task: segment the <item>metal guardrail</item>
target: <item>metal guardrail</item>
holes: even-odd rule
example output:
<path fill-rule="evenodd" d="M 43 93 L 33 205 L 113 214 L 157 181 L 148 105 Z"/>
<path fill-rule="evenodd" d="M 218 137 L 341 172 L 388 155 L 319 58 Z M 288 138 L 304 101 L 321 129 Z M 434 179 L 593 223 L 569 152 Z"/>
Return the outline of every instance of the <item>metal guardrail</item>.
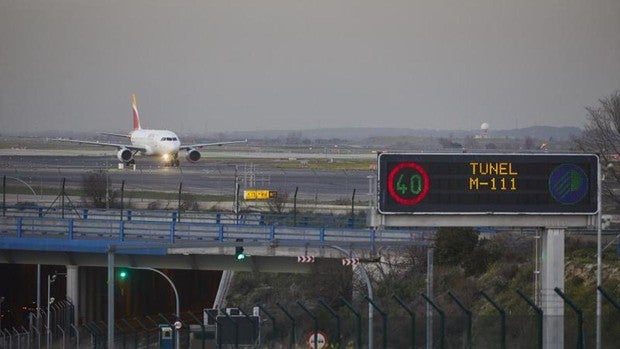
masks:
<path fill-rule="evenodd" d="M 402 230 L 388 230 L 337 228 L 294 227 L 284 226 L 248 224 L 227 224 L 162 221 L 91 219 L 32 217 L 11 217 L 0 218 L 0 244 L 3 238 L 14 238 L 31 241 L 32 250 L 36 250 L 36 240 L 46 241 L 50 240 L 80 242 L 94 242 L 111 241 L 130 244 L 134 242 L 147 243 L 188 243 L 198 241 L 233 242 L 239 239 L 260 243 L 277 241 L 279 245 L 310 243 L 322 244 L 343 243 L 367 244 L 372 248 L 376 245 L 389 245 L 393 244 L 406 245 L 420 244 L 421 240 L 418 233 Z"/>
<path fill-rule="evenodd" d="M 55 207 L 27 206 L 7 206 L 3 212 L 3 216 L 16 217 L 35 217 L 89 219 L 161 221 L 179 221 L 197 223 L 230 224 L 283 225 L 292 226 L 335 227 L 363 228 L 365 223 L 365 218 L 357 214 L 353 216 L 349 215 L 338 215 L 299 213 L 276 213 L 254 212 L 242 212 L 238 214 L 227 212 L 184 211 L 170 210 L 101 209 L 67 206 L 63 209 Z"/>

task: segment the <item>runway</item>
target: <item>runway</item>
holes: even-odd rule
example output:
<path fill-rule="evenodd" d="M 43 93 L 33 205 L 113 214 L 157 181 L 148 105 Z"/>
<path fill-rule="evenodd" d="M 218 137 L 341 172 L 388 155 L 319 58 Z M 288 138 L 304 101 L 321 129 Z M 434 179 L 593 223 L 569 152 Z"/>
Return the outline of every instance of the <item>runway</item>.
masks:
<path fill-rule="evenodd" d="M 120 189 L 121 181 L 125 180 L 125 191 L 160 191 L 177 193 L 181 182 L 183 192 L 232 197 L 235 191 L 235 176 L 240 184 L 240 189 L 265 189 L 278 191 L 278 195 L 288 196 L 292 200 L 296 188 L 298 188 L 297 200 L 309 202 L 321 202 L 350 201 L 355 189 L 356 200 L 367 202 L 369 187 L 369 177 L 377 174 L 372 170 L 317 170 L 308 168 L 284 169 L 273 166 L 274 162 L 298 162 L 302 159 L 333 159 L 344 158 L 357 159 L 372 158 L 370 154 L 306 154 L 288 152 L 276 153 L 250 153 L 230 152 L 206 153 L 200 161 L 191 163 L 182 159 L 180 168 L 162 167 L 155 158 L 140 156 L 136 158 L 137 170 L 124 169 L 119 171 L 115 152 L 104 151 L 80 152 L 64 151 L 59 155 L 49 151 L 30 150 L 18 151 L 5 149 L 0 154 L 0 174 L 19 179 L 30 185 L 38 195 L 57 195 L 63 178 L 65 178 L 67 187 L 80 187 L 83 175 L 92 171 L 106 170 L 113 189 Z M 7 185 L 18 185 L 16 181 L 7 181 Z"/>

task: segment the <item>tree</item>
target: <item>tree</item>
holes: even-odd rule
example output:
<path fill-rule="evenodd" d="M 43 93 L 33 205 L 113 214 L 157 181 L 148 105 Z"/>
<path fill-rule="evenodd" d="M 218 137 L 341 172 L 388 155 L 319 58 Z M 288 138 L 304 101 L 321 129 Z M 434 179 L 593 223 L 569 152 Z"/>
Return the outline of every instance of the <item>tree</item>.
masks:
<path fill-rule="evenodd" d="M 180 200 L 180 204 L 179 209 L 182 211 L 196 211 L 199 209 L 199 205 L 197 201 L 195 196 L 189 193 L 181 193 Z"/>
<path fill-rule="evenodd" d="M 111 188 L 112 183 L 108 178 L 107 172 L 103 170 L 99 170 L 86 173 L 82 175 L 82 187 L 85 197 L 91 201 L 94 207 L 101 208 L 106 208 L 106 197 L 109 207 L 113 207 L 114 200 L 117 194 Z"/>
<path fill-rule="evenodd" d="M 587 121 L 582 136 L 577 141 L 577 146 L 584 151 L 593 151 L 599 154 L 604 162 L 611 162 L 611 156 L 620 154 L 620 91 L 617 91 L 608 97 L 599 100 L 599 106 L 593 107 L 586 107 L 587 114 Z"/>
<path fill-rule="evenodd" d="M 91 201 L 92 205 L 97 208 L 116 207 L 116 201 L 120 192 L 112 190 L 112 180 L 108 178 L 108 175 L 106 171 L 100 169 L 100 170 L 86 173 L 82 175 L 82 189 L 84 192 L 85 199 Z M 107 206 L 106 203 L 106 196 L 107 198 Z"/>
<path fill-rule="evenodd" d="M 586 107 L 587 114 L 587 121 L 582 134 L 575 142 L 577 149 L 586 152 L 592 152 L 598 154 L 601 160 L 601 164 L 605 170 L 605 181 L 602 189 L 605 198 L 617 204 L 620 204 L 620 197 L 612 191 L 620 186 L 620 168 L 615 168 L 620 166 L 619 160 L 620 154 L 620 90 L 607 97 L 599 100 L 599 105 L 594 107 Z"/>

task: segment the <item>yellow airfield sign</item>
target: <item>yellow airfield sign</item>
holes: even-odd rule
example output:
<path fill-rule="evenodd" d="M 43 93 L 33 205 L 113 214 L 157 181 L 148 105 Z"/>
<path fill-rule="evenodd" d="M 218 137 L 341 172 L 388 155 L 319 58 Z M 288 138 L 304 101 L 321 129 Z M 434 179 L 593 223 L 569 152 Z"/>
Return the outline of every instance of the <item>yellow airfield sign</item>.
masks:
<path fill-rule="evenodd" d="M 244 190 L 243 196 L 244 200 L 262 200 L 273 199 L 277 197 L 277 191 L 267 190 Z"/>

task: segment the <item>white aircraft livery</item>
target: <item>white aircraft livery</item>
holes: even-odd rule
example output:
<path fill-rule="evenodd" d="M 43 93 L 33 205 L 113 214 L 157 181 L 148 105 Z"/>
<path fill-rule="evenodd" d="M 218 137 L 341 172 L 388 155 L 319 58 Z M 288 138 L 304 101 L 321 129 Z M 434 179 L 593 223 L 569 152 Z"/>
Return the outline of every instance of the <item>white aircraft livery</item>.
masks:
<path fill-rule="evenodd" d="M 59 139 L 60 141 L 118 148 L 117 156 L 118 160 L 127 165 L 135 164 L 134 156 L 139 153 L 143 155 L 154 156 L 160 156 L 166 165 L 175 166 L 179 166 L 178 154 L 181 150 L 186 152 L 186 159 L 190 162 L 197 162 L 201 157 L 201 153 L 196 149 L 207 146 L 220 146 L 225 144 L 242 143 L 248 142 L 247 140 L 220 142 L 182 145 L 177 135 L 173 131 L 165 130 L 141 129 L 140 120 L 135 95 L 132 95 L 133 126 L 133 130 L 127 135 L 106 132 L 102 134 L 128 138 L 130 139 L 131 144 L 123 144 L 89 141 L 65 139 Z"/>

